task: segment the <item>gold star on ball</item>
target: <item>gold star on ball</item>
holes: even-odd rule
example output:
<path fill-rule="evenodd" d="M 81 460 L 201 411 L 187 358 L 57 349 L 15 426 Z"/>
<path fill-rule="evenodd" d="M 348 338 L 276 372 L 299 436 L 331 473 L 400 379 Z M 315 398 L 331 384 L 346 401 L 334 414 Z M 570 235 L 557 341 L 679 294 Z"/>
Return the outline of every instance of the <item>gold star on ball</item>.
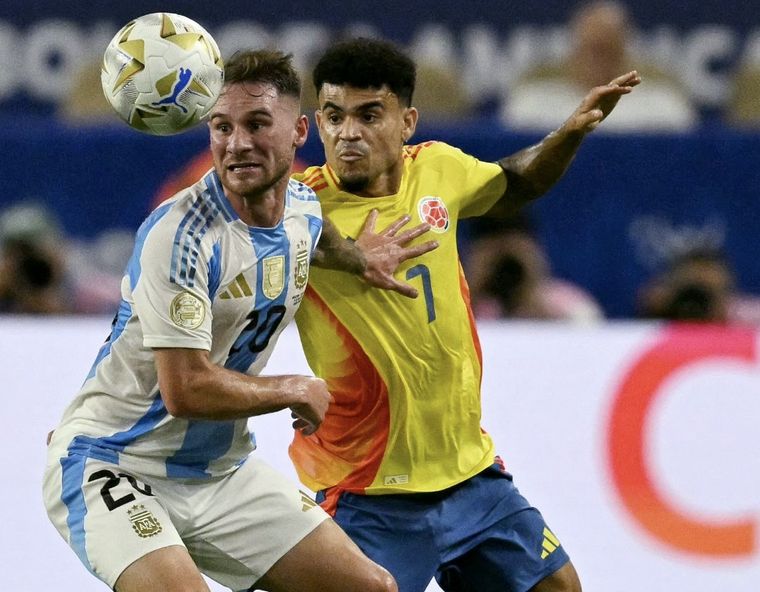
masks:
<path fill-rule="evenodd" d="M 129 40 L 129 35 L 132 31 L 135 23 L 131 23 L 125 27 L 117 48 L 131 58 L 130 62 L 122 68 L 118 77 L 113 86 L 114 92 L 124 84 L 131 76 L 144 69 L 144 41 L 141 39 Z"/>
<path fill-rule="evenodd" d="M 186 51 L 191 49 L 204 37 L 199 33 L 177 33 L 175 26 L 167 14 L 163 13 L 162 18 L 161 31 L 160 36 L 164 39 L 177 45 Z"/>

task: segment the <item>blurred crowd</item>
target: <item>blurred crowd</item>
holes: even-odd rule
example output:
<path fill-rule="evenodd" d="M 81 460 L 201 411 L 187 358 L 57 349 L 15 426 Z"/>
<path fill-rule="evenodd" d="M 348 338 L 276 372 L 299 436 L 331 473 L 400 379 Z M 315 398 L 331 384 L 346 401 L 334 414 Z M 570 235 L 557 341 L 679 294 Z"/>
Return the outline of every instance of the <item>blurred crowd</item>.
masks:
<path fill-rule="evenodd" d="M 604 320 L 607 316 L 603 307 L 590 292 L 583 287 L 553 274 L 548 256 L 539 241 L 529 219 L 523 215 L 511 219 L 482 223 L 468 249 L 464 265 L 470 287 L 473 311 L 477 319 L 525 319 L 562 321 L 583 324 L 592 324 Z M 695 240 L 668 251 L 637 290 L 633 319 L 728 324 L 760 325 L 760 296 L 744 293 L 739 290 L 732 264 L 721 247 L 710 241 Z"/>
<path fill-rule="evenodd" d="M 603 0 L 582 4 L 568 22 L 568 54 L 524 72 L 507 88 L 498 108 L 498 118 L 506 129 L 543 132 L 556 128 L 579 102 L 587 90 L 635 67 L 645 81 L 603 124 L 606 133 L 684 131 L 699 124 L 700 113 L 681 84 L 678 73 L 643 61 L 636 48 L 637 26 L 627 6 L 613 0 Z M 39 204 L 21 203 L 0 212 L 0 313 L 46 314 L 115 312 L 119 299 L 121 275 L 131 249 L 132 237 L 122 232 L 105 232 L 93 241 L 78 241 L 66 236 L 51 211 Z M 506 220 L 495 217 L 477 227 L 463 246 L 463 264 L 470 285 L 474 314 L 481 319 L 521 318 L 591 323 L 605 319 L 605 310 L 587 289 L 553 274 L 551 262 L 538 238 L 532 220 L 523 216 Z M 637 318 L 721 322 L 760 323 L 759 298 L 739 292 L 731 263 L 720 245 L 693 243 L 668 253 L 635 295 Z M 415 103 L 424 119 L 452 121 L 474 117 L 478 107 L 469 95 L 461 72 L 443 61 L 420 61 Z M 733 126 L 760 129 L 760 55 L 737 66 L 723 120 Z M 72 124 L 97 120 L 113 121 L 113 114 L 99 90 L 99 63 L 83 68 L 80 82 L 71 86 L 80 91 L 61 104 L 60 119 Z M 210 156 L 204 152 L 178 168 L 152 199 L 154 205 L 190 183 L 211 166 Z M 312 112 L 317 102 L 310 84 L 304 84 L 304 111 Z"/>
<path fill-rule="evenodd" d="M 0 314 L 58 315 L 63 314 L 114 314 L 118 308 L 122 275 L 131 252 L 133 237 L 125 231 L 107 231 L 90 241 L 79 241 L 66 236 L 52 213 L 41 204 L 16 205 L 0 212 Z M 470 289 L 472 308 L 476 318 L 482 320 L 509 319 L 559 321 L 589 325 L 606 319 L 605 309 L 590 292 L 583 287 L 553 274 L 550 261 L 535 232 L 533 223 L 528 216 L 521 214 L 506 218 L 493 214 L 478 221 L 462 247 L 464 268 Z M 637 292 L 634 318 L 640 319 L 760 325 L 760 297 L 739 291 L 731 263 L 720 247 L 711 244 L 695 242 L 670 251 Z M 170 196 L 177 178 L 172 178 L 156 195 L 156 203 Z M 190 170 L 200 165 L 197 159 L 191 163 Z"/>
<path fill-rule="evenodd" d="M 106 230 L 93 240 L 77 240 L 66 235 L 52 211 L 40 203 L 22 203 L 0 211 L 0 313 L 45 315 L 43 314 L 115 314 L 120 298 L 120 285 L 122 276 L 133 245 L 133 236 L 127 231 Z"/>
<path fill-rule="evenodd" d="M 696 103 L 685 82 L 677 51 L 667 60 L 648 51 L 631 9 L 634 4 L 613 0 L 590 0 L 580 3 L 571 14 L 559 41 L 553 40 L 557 48 L 527 61 L 526 69 L 518 64 L 503 64 L 509 71 L 499 72 L 500 64 L 494 64 L 493 76 L 509 79 L 509 83 L 501 86 L 495 98 L 475 97 L 478 90 L 468 87 L 468 66 L 421 48 L 409 48 L 418 65 L 415 103 L 427 121 L 447 121 L 469 119 L 494 112 L 505 129 L 542 132 L 553 129 L 562 123 L 562 118 L 574 108 L 590 87 L 606 83 L 621 73 L 637 68 L 645 83 L 605 121 L 605 133 L 636 131 L 655 132 L 686 131 L 700 124 L 704 106 Z M 725 93 L 727 98 L 719 116 L 724 123 L 737 127 L 760 129 L 760 47 L 757 43 L 735 65 Z M 59 105 L 58 114 L 63 120 L 72 123 L 114 122 L 113 113 L 100 91 L 100 56 L 93 61 L 84 64 L 70 87 L 71 92 Z M 317 102 L 312 86 L 308 83 L 304 85 L 302 101 L 305 112 L 313 112 Z M 299 58 L 303 79 L 309 81 L 310 63 Z"/>

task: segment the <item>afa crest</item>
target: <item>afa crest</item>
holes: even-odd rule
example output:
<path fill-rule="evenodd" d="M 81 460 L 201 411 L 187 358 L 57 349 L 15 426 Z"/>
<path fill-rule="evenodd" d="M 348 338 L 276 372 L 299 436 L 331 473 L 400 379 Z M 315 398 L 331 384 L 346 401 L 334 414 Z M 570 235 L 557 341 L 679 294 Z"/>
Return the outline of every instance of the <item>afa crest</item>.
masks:
<path fill-rule="evenodd" d="M 295 266 L 294 277 L 295 287 L 300 290 L 306 286 L 308 280 L 309 264 L 309 256 L 308 251 L 304 250 L 297 253 L 295 259 Z"/>
<path fill-rule="evenodd" d="M 263 269 L 262 289 L 265 296 L 271 300 L 277 298 L 284 288 L 284 270 L 285 256 L 272 256 L 264 259 L 262 263 Z"/>
<path fill-rule="evenodd" d="M 132 506 L 127 512 L 129 519 L 136 534 L 142 538 L 148 538 L 162 532 L 162 526 L 156 517 L 142 504 Z"/>

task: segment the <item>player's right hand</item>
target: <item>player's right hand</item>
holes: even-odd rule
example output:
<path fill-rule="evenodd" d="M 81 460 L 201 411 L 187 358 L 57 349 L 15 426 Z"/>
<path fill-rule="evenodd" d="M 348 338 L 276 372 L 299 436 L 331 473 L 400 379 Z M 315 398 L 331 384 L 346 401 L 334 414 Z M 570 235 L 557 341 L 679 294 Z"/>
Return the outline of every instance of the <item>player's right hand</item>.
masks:
<path fill-rule="evenodd" d="M 438 248 L 439 244 L 434 240 L 410 246 L 410 242 L 430 230 L 430 224 L 423 223 L 407 230 L 400 231 L 412 218 L 408 215 L 404 215 L 379 232 L 375 232 L 375 225 L 380 212 L 374 208 L 368 216 L 362 230 L 355 243 L 361 250 L 366 260 L 366 268 L 362 276 L 368 284 L 379 288 L 393 290 L 407 297 L 416 298 L 419 294 L 415 288 L 396 279 L 393 274 L 401 263 L 411 258 L 419 256 Z"/>
<path fill-rule="evenodd" d="M 294 420 L 292 424 L 293 428 L 300 431 L 305 435 L 311 435 L 316 431 L 324 419 L 331 398 L 325 381 L 319 378 L 314 377 L 300 376 L 297 381 L 295 394 L 297 402 L 289 406 Z"/>

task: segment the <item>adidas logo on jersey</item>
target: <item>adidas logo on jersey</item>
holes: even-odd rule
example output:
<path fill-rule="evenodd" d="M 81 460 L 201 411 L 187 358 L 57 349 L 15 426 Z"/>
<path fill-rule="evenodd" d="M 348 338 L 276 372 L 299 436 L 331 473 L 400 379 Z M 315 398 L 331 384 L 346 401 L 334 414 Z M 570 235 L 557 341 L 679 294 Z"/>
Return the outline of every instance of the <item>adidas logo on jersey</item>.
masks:
<path fill-rule="evenodd" d="M 313 499 L 302 491 L 301 492 L 302 512 L 305 512 L 316 506 L 317 504 Z"/>
<path fill-rule="evenodd" d="M 218 297 L 222 299 L 228 299 L 246 297 L 252 296 L 252 291 L 243 274 L 241 272 L 235 279 Z"/>
<path fill-rule="evenodd" d="M 546 527 L 544 527 L 543 532 L 544 537 L 542 543 L 542 549 L 541 559 L 545 559 L 547 557 L 560 546 L 560 543 L 555 535 Z"/>
<path fill-rule="evenodd" d="M 409 481 L 409 476 L 405 474 L 399 475 L 392 475 L 384 477 L 384 485 L 394 485 L 407 484 Z"/>

